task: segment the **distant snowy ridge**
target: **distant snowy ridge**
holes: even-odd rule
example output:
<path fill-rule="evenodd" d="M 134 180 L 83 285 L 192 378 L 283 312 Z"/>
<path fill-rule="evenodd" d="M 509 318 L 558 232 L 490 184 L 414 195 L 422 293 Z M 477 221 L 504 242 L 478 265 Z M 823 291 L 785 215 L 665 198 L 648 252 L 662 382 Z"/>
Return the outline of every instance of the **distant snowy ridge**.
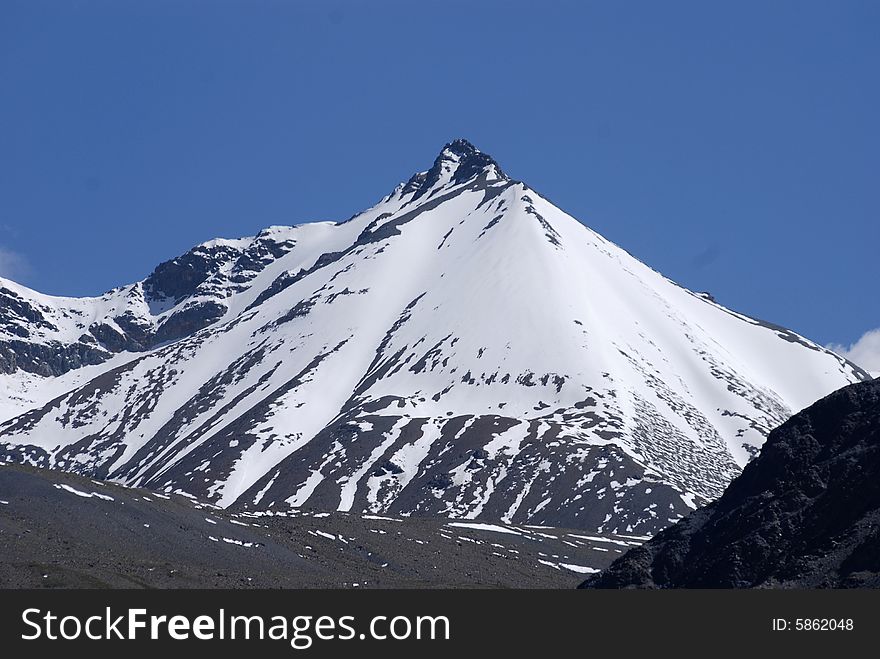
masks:
<path fill-rule="evenodd" d="M 581 528 L 599 532 L 651 534 L 720 493 L 760 447 L 770 429 L 828 392 L 870 376 L 846 360 L 791 331 L 738 314 L 671 282 L 504 173 L 495 161 L 462 139 L 446 145 L 429 170 L 413 176 L 373 207 L 345 222 L 274 227 L 251 239 L 208 242 L 160 267 L 145 281 L 89 300 L 50 298 L 4 282 L 17 311 L 4 310 L 0 342 L 32 345 L 39 361 L 6 365 L 6 382 L 26 381 L 28 394 L 5 406 L 26 412 L 0 425 L 0 456 L 166 491 L 182 491 L 229 507 L 282 510 L 293 506 L 399 515 L 420 514 Z M 52 351 L 93 344 L 101 351 L 90 366 L 42 369 Z"/>

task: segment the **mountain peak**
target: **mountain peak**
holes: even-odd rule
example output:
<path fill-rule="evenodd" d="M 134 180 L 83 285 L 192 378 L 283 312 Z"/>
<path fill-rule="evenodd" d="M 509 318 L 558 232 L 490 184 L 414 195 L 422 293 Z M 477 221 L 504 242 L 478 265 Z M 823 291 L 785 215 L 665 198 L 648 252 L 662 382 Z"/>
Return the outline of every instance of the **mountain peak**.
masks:
<path fill-rule="evenodd" d="M 464 138 L 457 138 L 445 145 L 438 156 L 438 158 L 442 157 L 445 155 L 452 155 L 460 157 L 469 157 L 481 153 L 471 142 Z"/>
<path fill-rule="evenodd" d="M 414 193 L 414 198 L 418 198 L 439 185 L 456 185 L 470 181 L 485 173 L 489 179 L 507 180 L 507 177 L 493 158 L 477 149 L 471 142 L 463 138 L 458 138 L 446 144 L 435 159 L 433 165 L 428 171 L 415 174 L 402 188 L 402 194 Z"/>

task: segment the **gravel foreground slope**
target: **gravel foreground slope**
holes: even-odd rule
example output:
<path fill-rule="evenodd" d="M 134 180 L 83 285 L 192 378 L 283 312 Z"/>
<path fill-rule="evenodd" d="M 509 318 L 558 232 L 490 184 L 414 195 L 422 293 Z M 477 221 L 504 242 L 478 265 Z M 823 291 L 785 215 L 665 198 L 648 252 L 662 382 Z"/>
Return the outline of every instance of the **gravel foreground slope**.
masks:
<path fill-rule="evenodd" d="M 105 483 L 65 473 L 7 464 L 0 466 L 0 586 L 7 588 L 318 588 L 392 588 L 573 588 L 588 570 L 599 570 L 643 538 L 589 535 L 579 531 L 432 518 L 400 518 L 300 511 L 284 516 L 227 511 L 178 495 L 167 495 Z"/>

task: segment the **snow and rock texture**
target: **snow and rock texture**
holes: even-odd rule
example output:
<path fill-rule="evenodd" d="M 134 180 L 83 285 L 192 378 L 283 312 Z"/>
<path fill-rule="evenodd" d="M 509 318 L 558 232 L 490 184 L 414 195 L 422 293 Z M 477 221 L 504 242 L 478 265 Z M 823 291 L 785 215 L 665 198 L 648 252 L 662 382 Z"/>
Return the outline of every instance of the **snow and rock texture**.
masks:
<path fill-rule="evenodd" d="M 508 178 L 491 158 L 461 139 L 445 146 L 429 171 L 415 175 L 372 208 L 341 223 L 326 222 L 270 229 L 251 239 L 211 241 L 156 269 L 146 281 L 88 300 L 48 298 L 9 283 L 3 288 L 15 303 L 3 306 L 8 378 L 22 378 L 24 413 L 0 425 L 0 457 L 168 492 L 184 491 L 227 508 L 283 510 L 296 507 L 406 515 L 434 515 L 579 528 L 597 532 L 651 534 L 717 496 L 758 450 L 770 429 L 828 392 L 868 376 L 860 368 L 786 329 L 743 316 L 676 285 L 569 216 L 522 183 Z"/>
<path fill-rule="evenodd" d="M 880 587 L 880 380 L 846 386 L 796 415 L 771 433 L 759 457 L 750 463 L 719 500 L 694 513 L 615 562 L 609 569 L 584 583 L 582 587 L 605 588 L 739 588 L 762 587 L 805 588 L 830 587 Z"/>

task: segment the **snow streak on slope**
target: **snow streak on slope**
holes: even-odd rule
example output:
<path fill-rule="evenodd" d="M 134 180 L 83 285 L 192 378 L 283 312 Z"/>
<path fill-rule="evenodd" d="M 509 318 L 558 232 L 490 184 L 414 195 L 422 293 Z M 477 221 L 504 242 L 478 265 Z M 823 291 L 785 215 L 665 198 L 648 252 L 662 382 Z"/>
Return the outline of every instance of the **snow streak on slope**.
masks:
<path fill-rule="evenodd" d="M 231 287 L 232 256 L 191 292 L 170 275 L 138 290 L 162 288 L 178 307 L 195 296 L 219 307 L 208 323 L 138 355 L 119 356 L 92 380 L 0 426 L 0 444 L 8 457 L 167 491 L 184 491 L 229 506 L 280 510 L 293 506 L 401 514 L 432 514 L 584 528 L 601 532 L 654 533 L 696 505 L 717 497 L 759 447 L 770 429 L 829 391 L 868 376 L 847 361 L 789 331 L 732 312 L 669 281 L 503 173 L 495 162 L 462 140 L 447 145 L 430 170 L 413 177 L 371 209 L 343 223 L 303 225 L 282 230 L 285 248 L 249 272 L 247 280 Z M 235 243 L 245 253 L 258 237 Z"/>

